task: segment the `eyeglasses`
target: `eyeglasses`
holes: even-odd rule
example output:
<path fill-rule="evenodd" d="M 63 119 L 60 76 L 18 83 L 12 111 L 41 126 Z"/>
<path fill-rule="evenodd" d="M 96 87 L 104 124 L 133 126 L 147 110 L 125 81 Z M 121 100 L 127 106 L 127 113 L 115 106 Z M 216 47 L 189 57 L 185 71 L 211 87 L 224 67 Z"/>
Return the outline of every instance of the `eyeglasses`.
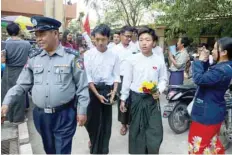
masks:
<path fill-rule="evenodd" d="M 132 35 L 126 35 L 124 34 L 122 35 L 129 39 L 130 38 L 132 38 Z"/>

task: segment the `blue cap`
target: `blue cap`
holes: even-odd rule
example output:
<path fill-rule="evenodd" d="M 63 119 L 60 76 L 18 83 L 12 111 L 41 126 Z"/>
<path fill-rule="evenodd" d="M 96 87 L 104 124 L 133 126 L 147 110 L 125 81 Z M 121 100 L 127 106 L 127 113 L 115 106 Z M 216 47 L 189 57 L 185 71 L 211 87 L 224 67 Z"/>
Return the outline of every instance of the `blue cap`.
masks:
<path fill-rule="evenodd" d="M 47 17 L 39 16 L 34 16 L 32 17 L 31 18 L 31 23 L 34 25 L 34 29 L 31 31 L 29 32 L 42 31 L 46 31 L 51 30 L 53 29 L 58 30 L 61 25 L 61 22 L 55 19 Z"/>

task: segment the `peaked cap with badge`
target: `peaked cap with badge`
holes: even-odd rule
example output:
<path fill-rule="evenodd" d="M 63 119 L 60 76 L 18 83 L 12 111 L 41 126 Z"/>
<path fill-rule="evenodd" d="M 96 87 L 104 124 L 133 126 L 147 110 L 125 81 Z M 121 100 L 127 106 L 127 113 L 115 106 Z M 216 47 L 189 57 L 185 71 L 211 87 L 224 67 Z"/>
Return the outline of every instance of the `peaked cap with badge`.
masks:
<path fill-rule="evenodd" d="M 31 31 L 29 32 L 41 31 L 56 30 L 58 30 L 61 25 L 61 22 L 55 19 L 47 17 L 39 16 L 32 16 L 31 18 L 31 22 L 34 26 L 34 29 Z"/>

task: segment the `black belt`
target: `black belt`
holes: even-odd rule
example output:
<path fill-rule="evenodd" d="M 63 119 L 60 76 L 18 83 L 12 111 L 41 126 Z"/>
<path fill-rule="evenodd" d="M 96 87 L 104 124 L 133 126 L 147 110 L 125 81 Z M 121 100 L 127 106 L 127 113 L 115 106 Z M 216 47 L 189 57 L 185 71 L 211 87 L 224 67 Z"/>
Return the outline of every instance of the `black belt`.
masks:
<path fill-rule="evenodd" d="M 139 96 L 143 98 L 148 98 L 153 96 L 151 94 L 143 93 L 138 93 L 134 91 L 132 91 L 130 92 L 136 96 Z"/>
<path fill-rule="evenodd" d="M 50 108 L 51 107 L 44 108 L 40 108 L 36 106 L 38 109 L 39 110 L 43 110 L 45 114 L 46 113 L 50 113 L 50 114 L 59 112 L 72 106 L 74 106 L 74 103 L 75 99 L 73 99 L 67 103 L 56 107 Z"/>
<path fill-rule="evenodd" d="M 108 85 L 104 83 L 100 82 L 102 83 L 95 84 L 95 88 L 98 90 L 109 90 L 109 91 L 113 89 L 113 85 Z"/>

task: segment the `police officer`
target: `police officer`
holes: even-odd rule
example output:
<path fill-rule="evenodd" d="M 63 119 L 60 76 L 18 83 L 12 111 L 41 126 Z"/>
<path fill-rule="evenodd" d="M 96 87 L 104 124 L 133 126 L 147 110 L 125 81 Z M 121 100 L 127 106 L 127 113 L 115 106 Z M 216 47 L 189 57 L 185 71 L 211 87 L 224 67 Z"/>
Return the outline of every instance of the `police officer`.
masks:
<path fill-rule="evenodd" d="M 89 101 L 88 83 L 85 71 L 83 69 L 83 64 L 79 58 L 79 54 L 71 49 L 62 47 L 59 42 L 59 32 L 58 30 L 61 24 L 58 20 L 45 17 L 35 16 L 30 19 L 34 25 L 34 30 L 36 37 L 36 41 L 41 49 L 35 49 L 31 52 L 30 57 L 19 77 L 15 86 L 9 90 L 3 101 L 3 105 L 1 110 L 2 116 L 6 115 L 9 104 L 13 104 L 17 99 L 17 97 L 25 93 L 32 88 L 32 99 L 36 106 L 33 111 L 34 124 L 42 138 L 45 151 L 48 154 L 71 154 L 72 138 L 75 134 L 77 122 L 78 120 L 79 126 L 83 126 L 86 121 L 86 111 Z"/>

